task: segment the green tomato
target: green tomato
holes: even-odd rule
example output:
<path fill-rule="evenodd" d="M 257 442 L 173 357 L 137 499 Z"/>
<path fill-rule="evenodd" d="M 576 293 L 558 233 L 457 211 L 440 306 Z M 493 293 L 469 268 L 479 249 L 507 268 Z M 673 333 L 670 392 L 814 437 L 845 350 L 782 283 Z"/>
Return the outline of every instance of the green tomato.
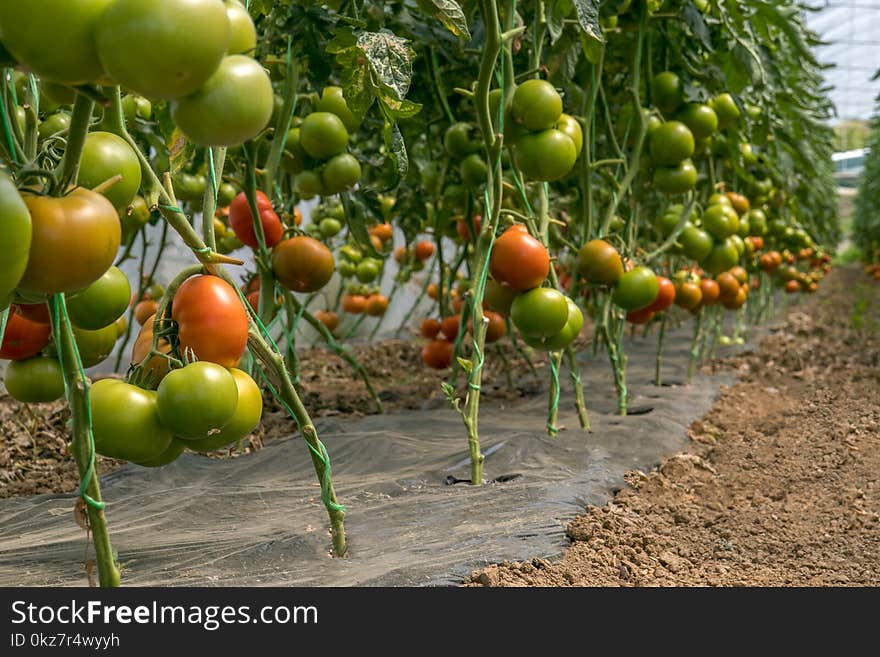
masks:
<path fill-rule="evenodd" d="M 325 165 L 322 175 L 323 191 L 328 194 L 335 194 L 352 188 L 360 181 L 362 174 L 361 166 L 356 157 L 348 153 L 342 153 L 332 157 Z"/>
<path fill-rule="evenodd" d="M 470 154 L 478 150 L 479 146 L 478 142 L 473 137 L 473 127 L 471 123 L 459 122 L 451 125 L 447 130 L 444 136 L 444 145 L 449 156 L 455 159 L 461 159 Z"/>
<path fill-rule="evenodd" d="M 238 399 L 238 389 L 235 377 L 225 368 L 217 364 L 205 361 L 198 361 L 172 371 L 162 379 L 157 391 L 157 409 L 161 423 L 177 437 L 188 440 L 209 438 L 226 425 L 234 416 Z"/>
<path fill-rule="evenodd" d="M 218 207 L 226 207 L 230 205 L 237 195 L 238 191 L 236 187 L 230 183 L 224 182 L 219 185 L 217 203 Z"/>
<path fill-rule="evenodd" d="M 686 125 L 679 121 L 668 121 L 652 131 L 649 142 L 651 158 L 655 164 L 670 166 L 675 166 L 692 156 L 695 147 L 694 136 Z"/>
<path fill-rule="evenodd" d="M 119 84 L 147 98 L 168 100 L 181 98 L 199 90 L 219 68 L 230 44 L 230 26 L 225 5 L 218 0 L 117 0 L 110 3 L 97 24 L 96 41 L 99 56 L 104 69 Z M 216 121 L 230 109 L 222 102 L 213 106 L 204 118 L 210 124 Z M 249 89 L 240 90 L 239 105 L 254 102 Z"/>
<path fill-rule="evenodd" d="M 567 175 L 572 169 L 577 159 L 578 153 L 571 138 L 562 132 L 551 128 L 541 132 L 531 133 L 522 136 L 515 147 L 515 157 L 517 165 L 526 177 L 540 181 L 555 181 Z"/>
<path fill-rule="evenodd" d="M 342 229 L 342 225 L 340 221 L 330 217 L 326 217 L 320 221 L 319 228 L 321 235 L 324 239 L 328 239 L 338 234 Z"/>
<path fill-rule="evenodd" d="M 638 310 L 651 304 L 655 299 L 659 291 L 659 284 L 656 276 L 652 270 L 643 266 L 638 266 L 622 275 L 615 286 L 612 296 L 613 302 L 627 311 Z"/>
<path fill-rule="evenodd" d="M 360 263 L 363 259 L 363 252 L 358 247 L 348 244 L 340 248 L 340 254 L 346 259 L 353 263 Z"/>
<path fill-rule="evenodd" d="M 56 112 L 48 117 L 39 124 L 38 129 L 38 133 L 40 140 L 44 140 L 54 135 L 68 132 L 71 120 L 70 114 L 66 112 Z"/>
<path fill-rule="evenodd" d="M 148 223 L 151 217 L 151 213 L 143 197 L 137 194 L 126 209 L 119 213 L 120 219 L 122 226 L 122 243 L 127 244 L 137 231 L 142 227 Z"/>
<path fill-rule="evenodd" d="M 16 360 L 10 361 L 7 367 L 4 381 L 7 391 L 12 398 L 22 403 L 42 403 L 54 401 L 62 397 L 65 391 L 62 369 L 55 358 L 37 357 L 24 360 Z"/>
<path fill-rule="evenodd" d="M 680 106 L 683 101 L 684 97 L 683 87 L 680 79 L 676 74 L 669 71 L 666 71 L 656 74 L 651 82 L 651 92 L 654 103 L 664 114 L 668 115 L 672 113 Z"/>
<path fill-rule="evenodd" d="M 160 424 L 157 409 L 157 392 L 145 390 L 117 379 L 101 379 L 92 385 L 89 393 L 92 417 L 92 426 L 96 452 L 105 456 L 136 462 L 142 462 L 158 458 L 170 446 L 172 439 L 171 433 Z"/>
<path fill-rule="evenodd" d="M 707 257 L 700 262 L 700 266 L 711 274 L 716 275 L 728 270 L 736 265 L 740 255 L 733 238 L 729 237 L 724 240 L 714 244 L 712 249 Z"/>
<path fill-rule="evenodd" d="M 92 330 L 100 329 L 113 323 L 127 311 L 131 295 L 131 290 L 129 282 L 125 274 L 115 266 L 108 269 L 103 276 L 80 292 L 70 297 L 67 301 L 67 308 L 72 323 L 78 328 Z"/>
<path fill-rule="evenodd" d="M 555 126 L 556 129 L 562 132 L 571 138 L 575 146 L 576 152 L 580 154 L 583 147 L 583 132 L 580 123 L 572 116 L 563 113 L 560 117 Z"/>
<path fill-rule="evenodd" d="M 356 270 L 356 277 L 360 282 L 365 284 L 373 281 L 379 276 L 379 266 L 375 260 L 371 258 L 367 258 L 358 263 Z"/>
<path fill-rule="evenodd" d="M 297 174 L 294 180 L 294 186 L 297 193 L 303 198 L 307 200 L 313 198 L 317 195 L 323 195 L 325 192 L 321 175 L 316 170 L 305 170 Z"/>
<path fill-rule="evenodd" d="M 719 130 L 723 130 L 735 124 L 739 120 L 741 113 L 732 95 L 728 93 L 723 93 L 710 101 L 710 105 L 717 115 Z"/>
<path fill-rule="evenodd" d="M 690 160 L 685 160 L 678 165 L 667 167 L 665 166 L 657 167 L 654 172 L 652 181 L 655 188 L 659 191 L 668 194 L 682 194 L 694 188 L 697 180 L 697 171 Z"/>
<path fill-rule="evenodd" d="M 356 264 L 347 260 L 343 260 L 338 263 L 337 268 L 340 274 L 344 278 L 350 278 L 356 275 L 357 268 Z"/>
<path fill-rule="evenodd" d="M 563 109 L 562 98 L 553 86 L 545 80 L 531 79 L 524 82 L 516 88 L 512 98 L 511 111 L 516 121 L 531 131 L 542 131 L 552 128 L 560 118 Z"/>
<path fill-rule="evenodd" d="M 271 81 L 260 64 L 251 58 L 243 55 L 232 55 L 223 59 L 219 67 L 197 91 L 172 103 L 172 118 L 189 139 L 200 146 L 235 146 L 255 137 L 268 125 L 272 114 L 273 96 Z"/>
<path fill-rule="evenodd" d="M 128 94 L 122 98 L 122 107 L 126 125 L 130 128 L 134 125 L 137 118 L 148 120 L 152 117 L 152 103 L 144 97 L 133 94 Z"/>
<path fill-rule="evenodd" d="M 681 214 L 684 210 L 684 206 L 680 204 L 673 204 L 668 207 L 666 211 L 656 223 L 656 228 L 664 238 L 669 237 L 677 226 Z"/>
<path fill-rule="evenodd" d="M 713 241 L 711 235 L 707 232 L 697 227 L 692 224 L 688 224 L 683 230 L 679 237 L 678 241 L 681 245 L 686 256 L 696 261 L 700 261 L 707 257 L 712 250 L 713 246 Z"/>
<path fill-rule="evenodd" d="M 285 144 L 285 149 L 282 161 L 282 165 L 285 171 L 292 174 L 297 174 L 311 167 L 313 163 L 311 159 L 302 147 L 300 140 L 300 128 L 296 127 L 289 130 Z"/>
<path fill-rule="evenodd" d="M 720 204 L 710 205 L 703 214 L 702 221 L 703 227 L 714 237 L 720 240 L 735 234 L 739 228 L 739 217 L 735 210 L 731 206 Z"/>
<path fill-rule="evenodd" d="M 230 41 L 227 54 L 252 54 L 256 51 L 257 39 L 255 26 L 246 8 L 239 0 L 225 0 L 227 16 L 230 28 Z"/>
<path fill-rule="evenodd" d="M 4 309 L 8 306 L 12 293 L 20 281 L 27 267 L 32 235 L 32 225 L 29 210 L 19 194 L 12 179 L 4 172 L 0 170 L 0 216 L 3 228 L 0 232 L 0 251 L 3 255 L 3 265 L 0 269 L 0 309 Z"/>
<path fill-rule="evenodd" d="M 513 323 L 523 336 L 537 338 L 545 338 L 556 335 L 565 327 L 569 314 L 569 308 L 566 296 L 556 289 L 539 287 L 517 295 L 512 302 L 510 312 Z"/>
<path fill-rule="evenodd" d="M 88 188 L 94 188 L 116 175 L 121 175 L 123 179 L 101 192 L 119 211 L 126 207 L 137 193 L 141 184 L 141 166 L 137 155 L 130 145 L 122 138 L 112 133 L 99 131 L 88 134 L 83 148 L 78 177 L 78 185 Z"/>
<path fill-rule="evenodd" d="M 328 112 L 314 112 L 305 117 L 300 127 L 300 144 L 307 154 L 319 160 L 325 160 L 341 153 L 346 149 L 349 139 L 349 135 L 342 120 L 335 114 Z"/>
<path fill-rule="evenodd" d="M 183 172 L 180 172 L 172 177 L 173 188 L 176 196 L 179 200 L 191 202 L 202 201 L 207 185 L 207 178 L 202 175 L 195 175 Z"/>
<path fill-rule="evenodd" d="M 45 0 L 35 1 L 6 0 L 0 3 L 0 39 L 5 47 L 20 63 L 45 80 L 70 85 L 76 85 L 94 82 L 104 77 L 104 71 L 95 48 L 95 31 L 99 20 L 114 0 Z M 141 43 L 144 37 L 142 33 L 139 38 L 128 43 L 129 52 L 136 54 L 139 50 L 132 47 L 132 43 Z"/>
<path fill-rule="evenodd" d="M 739 258 L 744 254 L 745 250 L 745 243 L 743 239 L 737 234 L 730 236 L 729 238 L 734 245 L 736 249 Z"/>
<path fill-rule="evenodd" d="M 748 212 L 748 223 L 750 231 L 750 235 L 760 236 L 766 234 L 767 230 L 767 220 L 765 212 L 757 207 Z"/>
<path fill-rule="evenodd" d="M 161 467 L 174 461 L 186 450 L 186 442 L 173 437 L 168 447 L 158 456 L 148 460 L 137 462 L 137 464 L 146 467 Z"/>
<path fill-rule="evenodd" d="M 561 331 L 551 336 L 542 339 L 529 337 L 524 337 L 524 341 L 534 348 L 552 351 L 558 351 L 564 349 L 576 339 L 581 332 L 584 322 L 583 314 L 575 302 L 566 296 L 566 301 L 568 305 L 568 316 L 566 322 Z"/>
<path fill-rule="evenodd" d="M 108 358 L 114 349 L 118 335 L 116 326 L 112 323 L 96 330 L 81 329 L 74 327 L 73 332 L 84 368 L 95 366 Z"/>
<path fill-rule="evenodd" d="M 344 98 L 342 88 L 335 86 L 328 86 L 323 89 L 320 99 L 316 102 L 316 110 L 322 112 L 329 112 L 339 117 L 342 121 L 346 129 L 349 133 L 353 133 L 358 130 L 360 123 L 357 118 L 349 108 Z"/>
<path fill-rule="evenodd" d="M 263 403 L 261 391 L 252 378 L 247 373 L 233 367 L 230 371 L 236 383 L 238 394 L 238 398 L 235 411 L 231 419 L 223 427 L 220 432 L 205 439 L 193 440 L 188 441 L 187 446 L 194 451 L 205 452 L 215 450 L 233 443 L 249 435 L 258 425 L 262 415 Z"/>
<path fill-rule="evenodd" d="M 718 128 L 718 118 L 714 111 L 707 105 L 699 103 L 688 103 L 677 115 L 677 119 L 688 127 L 692 133 L 695 140 L 704 140 L 708 138 L 716 132 Z"/>
<path fill-rule="evenodd" d="M 467 188 L 474 189 L 486 183 L 488 171 L 486 164 L 483 159 L 479 154 L 474 153 L 464 158 L 460 165 L 460 173 L 462 181 Z"/>

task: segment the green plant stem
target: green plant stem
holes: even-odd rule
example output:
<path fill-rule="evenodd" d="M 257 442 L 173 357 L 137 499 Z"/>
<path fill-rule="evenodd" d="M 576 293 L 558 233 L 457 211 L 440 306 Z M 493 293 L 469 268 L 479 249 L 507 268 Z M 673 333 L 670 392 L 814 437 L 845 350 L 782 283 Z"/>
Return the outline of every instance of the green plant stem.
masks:
<path fill-rule="evenodd" d="M 76 183 L 79 166 L 95 102 L 81 94 L 77 94 L 73 107 L 64 155 L 59 166 L 60 178 L 60 192 L 66 190 L 69 185 Z"/>
<path fill-rule="evenodd" d="M 78 351 L 71 327 L 65 312 L 60 312 L 61 319 L 60 325 L 56 327 L 56 334 L 60 336 L 61 343 L 58 347 L 72 419 L 73 426 L 70 450 L 77 466 L 80 482 L 89 476 L 86 492 L 92 500 L 100 504 L 102 500 L 97 472 L 93 469 L 89 472 L 92 457 L 89 436 L 90 432 L 88 406 L 89 385 L 80 368 Z M 115 561 L 104 511 L 88 503 L 84 504 L 95 550 L 99 581 L 101 587 L 117 587 L 120 583 L 120 573 Z M 51 304 L 61 304 L 62 309 L 65 303 L 63 295 L 57 295 L 51 300 Z M 49 314 L 54 319 L 56 312 Z"/>
<path fill-rule="evenodd" d="M 291 292 L 285 291 L 285 303 L 289 303 L 294 315 L 301 313 L 301 317 L 321 336 L 331 350 L 348 364 L 362 380 L 372 399 L 378 414 L 384 414 L 384 408 L 372 383 L 368 373 L 361 363 L 351 353 L 338 343 L 327 327 L 311 313 L 307 310 L 303 309 L 300 303 Z"/>
<path fill-rule="evenodd" d="M 480 0 L 481 13 L 486 31 L 485 41 L 475 96 L 478 120 L 485 147 L 488 165 L 487 176 L 487 205 L 480 236 L 476 243 L 475 266 L 471 269 L 472 279 L 477 281 L 471 291 L 472 295 L 473 348 L 476 361 L 468 375 L 468 389 L 465 400 L 465 410 L 462 415 L 467 430 L 471 464 L 471 485 L 482 485 L 484 456 L 481 452 L 478 425 L 478 415 L 486 331 L 488 322 L 484 315 L 482 306 L 485 290 L 485 278 L 484 273 L 487 269 L 495 229 L 499 222 L 503 187 L 500 155 L 504 136 L 494 133 L 489 103 L 489 96 L 495 67 L 500 54 L 502 45 L 499 21 L 498 4 L 493 0 Z M 470 215 L 466 214 L 466 221 L 470 222 Z"/>
<path fill-rule="evenodd" d="M 320 453 L 321 448 L 315 427 L 296 390 L 281 355 L 269 347 L 256 327 L 252 323 L 249 334 L 249 348 L 256 358 L 263 364 L 264 368 L 275 376 L 279 394 L 283 402 L 290 408 L 299 427 L 304 440 L 311 446 L 310 453 L 318 480 L 322 481 L 326 475 L 324 465 L 316 453 Z M 347 549 L 344 521 L 345 512 L 328 504 L 327 510 L 329 514 L 334 552 L 337 556 L 343 556 Z M 327 483 L 329 502 L 339 505 L 332 482 Z"/>

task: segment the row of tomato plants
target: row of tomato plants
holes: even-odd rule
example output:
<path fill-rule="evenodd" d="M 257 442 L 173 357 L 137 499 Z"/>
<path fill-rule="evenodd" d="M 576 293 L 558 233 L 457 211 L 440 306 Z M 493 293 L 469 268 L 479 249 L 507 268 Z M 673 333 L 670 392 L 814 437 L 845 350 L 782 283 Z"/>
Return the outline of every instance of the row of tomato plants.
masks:
<path fill-rule="evenodd" d="M 807 32 L 792 4 L 757 2 L 423 2 L 417 10 L 402 3 L 275 4 L 214 0 L 146 4 L 132 0 L 93 0 L 44 12 L 20 5 L 0 7 L 0 39 L 7 68 L 2 81 L 3 238 L 9 257 L 0 278 L 7 390 L 29 404 L 67 396 L 74 418 L 72 449 L 82 476 L 80 496 L 93 535 L 102 585 L 119 582 L 93 461 L 96 452 L 155 468 L 171 462 L 187 448 L 201 452 L 237 442 L 255 428 L 262 413 L 261 387 L 276 395 L 298 424 L 313 460 L 332 525 L 335 553 L 345 553 L 344 510 L 333 493 L 328 456 L 299 397 L 298 332 L 304 322 L 360 376 L 383 411 L 366 371 L 344 342 L 374 316 L 373 337 L 390 305 L 414 292 L 400 328 L 419 327 L 425 366 L 451 371 L 442 389 L 467 429 L 473 485 L 484 482 L 478 413 L 482 378 L 489 344 L 504 339 L 522 356 L 544 351 L 551 367 L 547 430 L 556 434 L 562 369 L 568 368 L 581 427 L 590 428 L 577 351 L 586 324 L 595 350 L 604 347 L 613 371 L 619 413 L 628 412 L 626 326 L 657 327 L 657 381 L 660 385 L 663 342 L 673 303 L 695 317 L 690 370 L 725 337 L 723 310 L 738 313 L 737 329 L 766 315 L 777 285 L 790 293 L 814 291 L 829 267 L 821 245 L 837 237 L 829 188 L 830 132 L 822 123 L 828 112 Z M 191 250 L 196 263 L 168 281 L 155 280 L 171 232 Z M 116 346 L 118 369 L 130 360 L 124 380 L 102 379 L 90 385 L 83 368 L 102 363 Z M 72 36 L 64 48 L 39 47 L 26 35 L 61 25 Z M 134 57 L 124 48 L 148 22 L 155 27 L 146 51 Z M 139 272 L 134 290 L 116 265 L 135 259 Z M 305 223 L 297 205 L 318 196 L 321 200 Z M 161 234 L 152 262 L 147 258 L 148 234 Z M 391 290 L 380 289 L 385 269 L 394 269 Z M 432 304 L 427 317 L 415 315 L 426 296 Z M 325 288 L 336 274 L 340 280 L 335 297 Z M 320 62 L 329 52 L 337 65 L 326 71 Z M 228 271 L 248 262 L 245 274 Z"/>

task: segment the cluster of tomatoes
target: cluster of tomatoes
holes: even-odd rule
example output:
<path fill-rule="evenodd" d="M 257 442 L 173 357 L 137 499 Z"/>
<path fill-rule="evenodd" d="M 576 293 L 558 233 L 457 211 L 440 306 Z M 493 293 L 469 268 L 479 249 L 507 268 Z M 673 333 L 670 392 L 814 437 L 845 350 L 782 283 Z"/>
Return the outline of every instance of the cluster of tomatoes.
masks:
<path fill-rule="evenodd" d="M 95 365 L 108 357 L 124 327 L 118 322 L 128 306 L 131 293 L 127 277 L 112 265 L 121 241 L 121 223 L 114 203 L 123 207 L 137 191 L 127 188 L 121 196 L 119 186 L 106 189 L 103 195 L 82 187 L 75 188 L 63 197 L 45 196 L 34 190 L 17 191 L 13 181 L 4 173 L 0 173 L 0 207 L 4 222 L 4 239 L 7 243 L 6 256 L 0 282 L 0 303 L 4 309 L 14 302 L 9 311 L 0 356 L 15 361 L 7 370 L 6 384 L 12 396 L 22 401 L 41 402 L 56 399 L 64 393 L 61 368 L 53 362 L 58 345 L 50 346 L 50 315 L 47 299 L 61 292 L 68 296 L 68 312 L 84 367 Z M 92 160 L 87 162 L 86 176 L 95 175 L 95 168 L 103 165 Z M 87 140 L 87 146 L 91 152 L 98 142 Z M 94 133 L 102 140 L 102 133 Z"/>
<path fill-rule="evenodd" d="M 17 62 L 50 83 L 67 86 L 95 83 L 106 85 L 118 84 L 145 98 L 170 101 L 172 119 L 190 140 L 202 146 L 230 146 L 240 144 L 258 134 L 269 122 L 273 107 L 272 83 L 261 65 L 247 55 L 256 49 L 256 29 L 246 9 L 239 0 L 164 0 L 160 3 L 137 0 L 91 0 L 87 2 L 5 3 L 0 8 L 0 39 Z M 65 34 L 63 45 L 47 48 L 39 33 Z M 40 25 L 39 29 L 21 29 L 26 25 Z M 144 40 L 144 29 L 148 30 L 150 37 Z"/>
<path fill-rule="evenodd" d="M 249 434 L 258 425 L 262 412 L 262 396 L 258 386 L 248 374 L 236 368 L 246 349 L 248 336 L 248 314 L 236 290 L 221 278 L 210 275 L 195 275 L 185 280 L 174 293 L 170 307 L 158 321 L 154 314 L 144 322 L 133 348 L 131 382 L 115 379 L 103 379 L 94 383 L 90 390 L 94 439 L 97 453 L 154 468 L 172 462 L 187 448 L 196 451 L 210 451 L 236 442 Z M 161 337 L 153 335 L 157 325 L 162 329 Z"/>
<path fill-rule="evenodd" d="M 335 194 L 351 189 L 360 181 L 362 173 L 360 162 L 355 156 L 347 152 L 350 134 L 358 129 L 359 122 L 348 107 L 340 87 L 325 87 L 316 105 L 316 111 L 310 113 L 288 131 L 284 158 L 282 164 L 287 172 L 295 175 L 294 184 L 297 193 L 304 199 Z"/>
<path fill-rule="evenodd" d="M 706 151 L 713 135 L 718 131 L 734 125 L 740 116 L 740 111 L 730 94 L 721 94 L 706 104 L 693 102 L 685 104 L 683 86 L 678 76 L 669 70 L 656 74 L 651 83 L 652 96 L 656 107 L 669 119 L 662 123 L 655 115 L 646 112 L 648 142 L 651 159 L 654 165 L 653 184 L 658 191 L 669 194 L 681 194 L 694 188 L 697 180 L 697 172 L 690 158 L 694 154 Z"/>
<path fill-rule="evenodd" d="M 524 82 L 516 88 L 505 111 L 509 127 L 505 133 L 513 147 L 514 158 L 517 166 L 527 178 L 539 181 L 552 181 L 560 179 L 570 173 L 581 152 L 583 145 L 583 133 L 580 123 L 570 115 L 564 114 L 562 98 L 553 86 L 545 80 L 533 79 Z M 490 95 L 490 108 L 494 110 L 493 116 L 497 116 L 502 95 L 500 90 L 494 90 Z"/>

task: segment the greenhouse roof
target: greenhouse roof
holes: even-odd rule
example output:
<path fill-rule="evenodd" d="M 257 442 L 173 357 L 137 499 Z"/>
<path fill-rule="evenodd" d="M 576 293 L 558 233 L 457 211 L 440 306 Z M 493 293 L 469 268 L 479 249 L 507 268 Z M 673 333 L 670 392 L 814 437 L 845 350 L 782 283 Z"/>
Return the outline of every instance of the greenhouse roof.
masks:
<path fill-rule="evenodd" d="M 826 71 L 827 84 L 833 88 L 830 93 L 837 110 L 838 120 L 857 119 L 869 119 L 874 112 L 875 100 L 880 92 L 880 80 L 870 80 L 880 66 L 880 0 L 806 0 L 805 5 L 818 11 L 807 12 L 807 24 L 820 35 L 827 44 L 818 48 L 818 57 L 821 62 L 835 65 Z"/>

